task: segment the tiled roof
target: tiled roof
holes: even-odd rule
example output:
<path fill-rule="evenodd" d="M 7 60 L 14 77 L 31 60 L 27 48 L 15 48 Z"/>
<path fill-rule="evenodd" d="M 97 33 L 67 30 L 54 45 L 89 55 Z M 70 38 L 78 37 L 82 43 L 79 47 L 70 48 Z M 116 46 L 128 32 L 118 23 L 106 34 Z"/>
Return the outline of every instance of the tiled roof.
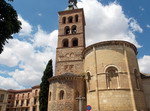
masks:
<path fill-rule="evenodd" d="M 150 78 L 150 74 L 145 73 L 141 73 L 141 78 L 144 79 Z"/>
<path fill-rule="evenodd" d="M 78 78 L 83 78 L 85 76 L 80 74 L 79 76 L 79 74 L 69 73 L 65 73 L 60 75 L 54 76 L 48 79 L 48 81 L 50 81 L 58 79 L 65 79 Z"/>

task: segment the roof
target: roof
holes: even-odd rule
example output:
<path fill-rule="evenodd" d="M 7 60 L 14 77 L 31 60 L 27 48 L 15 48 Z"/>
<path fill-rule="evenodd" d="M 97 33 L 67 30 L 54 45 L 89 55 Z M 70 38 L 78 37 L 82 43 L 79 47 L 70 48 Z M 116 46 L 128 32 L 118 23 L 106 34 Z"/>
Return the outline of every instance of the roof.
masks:
<path fill-rule="evenodd" d="M 83 51 L 83 55 L 84 54 L 91 49 L 93 49 L 93 47 L 98 47 L 112 45 L 125 45 L 132 48 L 134 51 L 136 55 L 138 52 L 136 46 L 131 43 L 126 41 L 117 40 L 113 40 L 111 41 L 105 41 L 96 43 L 91 45 L 84 49 L 86 50 Z"/>
<path fill-rule="evenodd" d="M 150 74 L 145 73 L 141 73 L 141 78 L 144 79 L 148 79 L 149 78 L 150 80 Z"/>
<path fill-rule="evenodd" d="M 30 89 L 25 89 L 15 90 L 11 89 L 7 91 L 9 92 L 12 93 L 23 93 L 28 92 L 32 92 L 32 91 L 31 87 Z"/>
<path fill-rule="evenodd" d="M 49 82 L 55 80 L 68 79 L 76 79 L 79 78 L 77 79 L 81 78 L 80 79 L 84 77 L 85 76 L 80 74 L 79 76 L 79 74 L 69 73 L 65 73 L 60 75 L 54 76 L 48 79 Z"/>
<path fill-rule="evenodd" d="M 40 85 L 36 85 L 31 88 L 25 89 L 21 89 L 17 90 L 9 89 L 8 92 L 13 93 L 23 93 L 32 92 L 32 89 L 40 88 Z"/>
<path fill-rule="evenodd" d="M 0 91 L 8 91 L 6 90 L 5 90 L 0 88 Z"/>

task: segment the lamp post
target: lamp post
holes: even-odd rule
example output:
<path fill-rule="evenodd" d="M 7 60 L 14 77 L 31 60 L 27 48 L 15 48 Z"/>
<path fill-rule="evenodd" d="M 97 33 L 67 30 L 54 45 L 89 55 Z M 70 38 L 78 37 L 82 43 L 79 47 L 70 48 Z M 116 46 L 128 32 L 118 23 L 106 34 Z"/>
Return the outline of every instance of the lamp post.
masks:
<path fill-rule="evenodd" d="M 75 99 L 78 100 L 79 100 L 79 111 L 82 111 L 82 101 L 85 100 L 85 97 L 82 97 L 80 96 Z"/>

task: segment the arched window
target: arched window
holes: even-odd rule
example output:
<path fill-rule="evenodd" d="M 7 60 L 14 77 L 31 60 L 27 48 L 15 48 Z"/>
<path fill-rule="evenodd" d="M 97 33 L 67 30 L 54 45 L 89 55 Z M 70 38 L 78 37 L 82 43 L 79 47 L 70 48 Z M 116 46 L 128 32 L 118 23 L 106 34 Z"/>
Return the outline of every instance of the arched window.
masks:
<path fill-rule="evenodd" d="M 29 98 L 30 97 L 30 93 L 29 92 L 27 97 Z"/>
<path fill-rule="evenodd" d="M 72 29 L 72 34 L 76 34 L 77 32 L 77 26 L 75 25 L 73 25 L 71 29 Z"/>
<path fill-rule="evenodd" d="M 70 34 L 70 30 L 69 26 L 66 26 L 64 30 L 64 33 L 65 35 Z"/>
<path fill-rule="evenodd" d="M 49 101 L 51 101 L 51 96 L 52 96 L 50 91 L 49 96 Z"/>
<path fill-rule="evenodd" d="M 22 100 L 24 98 L 24 94 L 22 94 Z"/>
<path fill-rule="evenodd" d="M 37 92 L 39 91 L 35 90 L 35 96 L 37 96 Z"/>
<path fill-rule="evenodd" d="M 134 72 L 135 80 L 135 84 L 137 89 L 140 89 L 140 83 L 138 73 L 138 72 L 135 68 Z"/>
<path fill-rule="evenodd" d="M 17 99 L 19 99 L 19 93 L 17 96 Z"/>
<path fill-rule="evenodd" d="M 78 39 L 76 38 L 75 37 L 72 41 L 72 45 L 73 47 L 78 46 Z"/>
<path fill-rule="evenodd" d="M 77 15 L 75 15 L 75 22 L 79 22 L 78 21 L 79 16 Z"/>
<path fill-rule="evenodd" d="M 64 98 L 64 91 L 62 89 L 59 94 L 59 100 L 63 100 Z"/>
<path fill-rule="evenodd" d="M 91 76 L 89 72 L 87 73 L 87 77 L 88 83 L 91 79 Z"/>
<path fill-rule="evenodd" d="M 72 23 L 73 21 L 73 17 L 71 16 L 69 17 L 68 18 L 68 23 Z"/>
<path fill-rule="evenodd" d="M 63 17 L 62 22 L 64 24 L 66 24 L 66 17 Z"/>
<path fill-rule="evenodd" d="M 69 45 L 68 46 L 69 42 L 68 44 L 68 39 L 64 39 L 62 45 L 63 43 L 63 47 L 68 47 Z"/>
<path fill-rule="evenodd" d="M 119 86 L 119 81 L 118 74 L 118 70 L 114 67 L 108 67 L 106 71 L 106 75 L 107 73 L 106 77 L 107 81 L 106 79 L 107 83 L 107 88 L 111 88 L 109 89 L 114 88 L 118 88 Z"/>

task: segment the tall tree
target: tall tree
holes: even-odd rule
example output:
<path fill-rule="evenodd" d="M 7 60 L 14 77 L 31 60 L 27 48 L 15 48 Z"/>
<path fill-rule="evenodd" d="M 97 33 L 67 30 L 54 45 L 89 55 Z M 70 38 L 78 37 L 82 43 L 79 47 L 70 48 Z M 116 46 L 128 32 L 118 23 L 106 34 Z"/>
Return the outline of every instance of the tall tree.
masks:
<path fill-rule="evenodd" d="M 18 19 L 18 16 L 16 10 L 8 3 L 4 0 L 0 0 L 0 54 L 1 54 L 3 50 L 3 46 L 4 46 L 8 39 L 12 39 L 13 38 L 12 34 L 18 33 L 20 31 L 21 27 L 21 23 Z M 13 0 L 8 0 L 11 1 Z"/>
<path fill-rule="evenodd" d="M 49 85 L 48 79 L 53 76 L 52 59 L 51 61 L 50 59 L 47 65 L 43 75 L 41 84 L 40 85 L 39 101 L 39 107 L 40 111 L 47 111 L 48 103 L 48 99 Z"/>

